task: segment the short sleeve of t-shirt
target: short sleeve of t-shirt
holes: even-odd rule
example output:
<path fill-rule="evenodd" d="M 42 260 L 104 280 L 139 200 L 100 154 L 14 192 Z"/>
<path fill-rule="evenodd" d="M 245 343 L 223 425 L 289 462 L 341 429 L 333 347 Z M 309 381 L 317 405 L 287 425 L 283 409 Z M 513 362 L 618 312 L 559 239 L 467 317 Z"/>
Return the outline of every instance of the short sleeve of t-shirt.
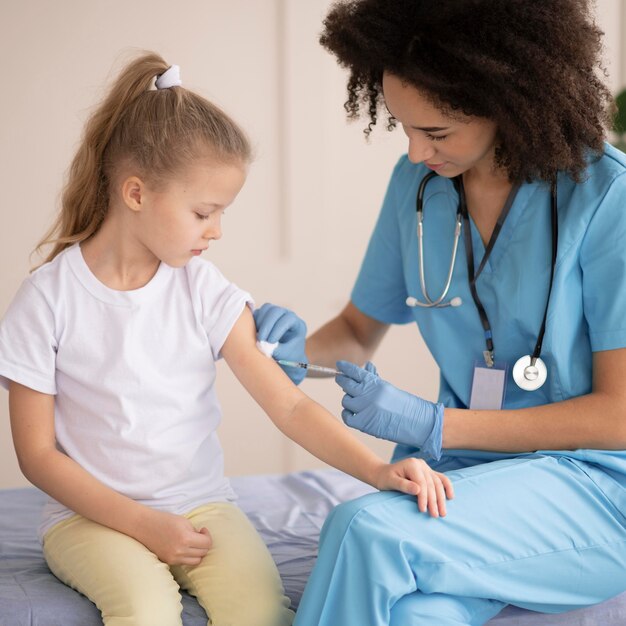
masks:
<path fill-rule="evenodd" d="M 193 298 L 203 327 L 207 334 L 214 359 L 219 359 L 221 350 L 225 341 L 246 304 L 252 308 L 254 303 L 251 295 L 226 279 L 220 271 L 210 262 L 200 259 L 192 259 L 187 266 Z"/>
<path fill-rule="evenodd" d="M 53 314 L 43 295 L 29 278 L 23 282 L 0 324 L 0 385 L 8 389 L 9 379 L 42 393 L 56 394 L 55 365 L 57 346 L 55 335 L 55 323 Z"/>
<path fill-rule="evenodd" d="M 351 295 L 351 299 L 354 305 L 365 314 L 385 323 L 402 324 L 413 321 L 410 310 L 405 304 L 408 295 L 406 287 L 402 249 L 398 217 L 398 190 L 404 188 L 402 180 L 408 159 L 404 155 L 396 166 L 387 189 L 382 208 L 372 235 L 356 282 Z"/>
<path fill-rule="evenodd" d="M 616 178 L 610 186 L 589 223 L 581 247 L 580 260 L 583 276 L 583 303 L 585 316 L 588 323 L 592 351 L 599 351 L 626 347 L 626 184 L 626 173 Z"/>

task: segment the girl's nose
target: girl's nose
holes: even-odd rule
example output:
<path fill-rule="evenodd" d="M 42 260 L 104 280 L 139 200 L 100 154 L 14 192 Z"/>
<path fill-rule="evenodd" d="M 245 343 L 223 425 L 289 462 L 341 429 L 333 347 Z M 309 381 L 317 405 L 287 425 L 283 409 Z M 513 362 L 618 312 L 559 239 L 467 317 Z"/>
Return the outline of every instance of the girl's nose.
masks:
<path fill-rule="evenodd" d="M 222 234 L 221 221 L 218 216 L 215 220 L 208 220 L 213 223 L 208 225 L 203 234 L 203 237 L 208 240 L 217 240 L 221 238 Z"/>
<path fill-rule="evenodd" d="M 222 231 L 221 227 L 217 227 L 213 229 L 211 229 L 211 230 L 206 238 L 210 239 L 217 240 L 221 239 L 222 235 Z"/>

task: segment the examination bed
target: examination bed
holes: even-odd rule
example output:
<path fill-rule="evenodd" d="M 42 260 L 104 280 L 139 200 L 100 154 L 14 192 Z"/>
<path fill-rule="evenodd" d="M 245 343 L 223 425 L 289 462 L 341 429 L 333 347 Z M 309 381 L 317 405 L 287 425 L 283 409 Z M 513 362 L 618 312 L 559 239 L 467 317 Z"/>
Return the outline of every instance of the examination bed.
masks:
<path fill-rule="evenodd" d="M 296 608 L 315 560 L 318 536 L 325 518 L 332 507 L 344 500 L 351 499 L 370 491 L 369 487 L 335 470 L 321 470 L 281 475 L 253 476 L 234 478 L 232 483 L 240 498 L 238 503 L 248 515 L 269 547 L 281 573 L 287 593 Z M 44 494 L 33 487 L 0 491 L 0 626 L 89 626 L 102 624 L 99 613 L 94 605 L 83 596 L 60 583 L 49 571 L 43 558 L 36 534 L 40 511 L 44 501 Z M 488 624 L 495 626 L 626 626 L 626 593 L 617 598 L 591 608 L 558 615 L 537 614 L 509 606 Z M 206 615 L 194 599 L 184 593 L 183 602 L 183 619 L 185 626 L 206 626 Z M 359 625 L 337 624 L 337 626 L 355 626 Z"/>

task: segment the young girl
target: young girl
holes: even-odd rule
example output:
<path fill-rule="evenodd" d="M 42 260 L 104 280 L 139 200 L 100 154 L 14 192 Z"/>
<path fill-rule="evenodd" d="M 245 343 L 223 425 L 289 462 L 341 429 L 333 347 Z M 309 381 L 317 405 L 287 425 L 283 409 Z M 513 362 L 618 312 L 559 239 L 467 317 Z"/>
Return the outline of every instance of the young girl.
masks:
<path fill-rule="evenodd" d="M 296 388 L 275 363 L 257 350 L 251 296 L 226 280 L 213 265 L 197 257 L 221 236 L 220 218 L 243 186 L 250 157 L 249 141 L 235 123 L 213 104 L 181 87 L 177 66 L 169 67 L 158 55 L 149 53 L 129 64 L 87 124 L 83 142 L 73 160 L 57 223 L 42 243 L 54 244 L 46 263 L 25 280 L 0 326 L 0 382 L 9 389 L 11 424 L 18 461 L 27 478 L 50 495 L 41 529 L 45 557 L 55 576 L 95 601 L 107 626 L 173 626 L 181 623 L 180 588 L 196 596 L 215 626 L 279 626 L 291 624 L 293 615 L 271 556 L 245 516 L 231 501 L 236 497 L 223 473 L 222 453 L 216 432 L 221 416 L 215 393 L 215 362 L 222 354 L 238 378 L 277 425 L 287 435 L 324 460 L 381 489 L 394 489 L 418 496 L 418 505 L 435 516 L 445 514 L 445 498 L 452 495 L 450 481 L 415 459 L 388 466 L 350 435 L 348 430 Z"/>

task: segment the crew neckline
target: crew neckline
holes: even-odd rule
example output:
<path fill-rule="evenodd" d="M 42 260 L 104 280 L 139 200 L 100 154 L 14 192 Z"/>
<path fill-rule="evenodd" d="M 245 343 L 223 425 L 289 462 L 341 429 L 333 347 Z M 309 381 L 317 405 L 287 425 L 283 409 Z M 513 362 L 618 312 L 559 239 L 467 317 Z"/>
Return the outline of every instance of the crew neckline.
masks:
<path fill-rule="evenodd" d="M 68 262 L 75 276 L 87 291 L 100 300 L 112 305 L 125 306 L 139 305 L 158 292 L 173 270 L 171 267 L 161 262 L 154 276 L 142 287 L 132 290 L 123 291 L 110 288 L 98 279 L 88 266 L 83 256 L 80 244 L 77 243 L 67 249 L 66 253 Z"/>

